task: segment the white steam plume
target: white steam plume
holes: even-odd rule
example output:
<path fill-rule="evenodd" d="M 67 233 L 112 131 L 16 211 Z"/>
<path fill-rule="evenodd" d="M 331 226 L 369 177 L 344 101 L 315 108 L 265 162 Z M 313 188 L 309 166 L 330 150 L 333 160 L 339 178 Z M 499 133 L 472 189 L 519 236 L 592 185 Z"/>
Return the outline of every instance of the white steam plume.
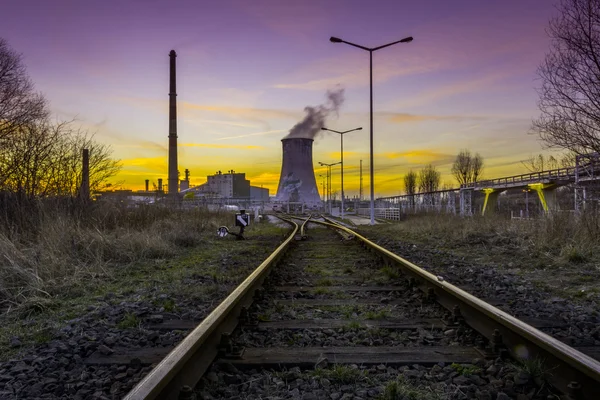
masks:
<path fill-rule="evenodd" d="M 296 138 L 305 138 L 314 139 L 321 131 L 321 127 L 325 126 L 325 121 L 328 116 L 333 113 L 335 113 L 337 117 L 340 108 L 344 101 L 344 88 L 338 88 L 334 90 L 328 90 L 326 94 L 327 100 L 325 104 L 314 107 L 309 106 L 305 107 L 306 116 L 303 120 L 299 122 L 291 129 L 289 134 L 283 139 Z"/>

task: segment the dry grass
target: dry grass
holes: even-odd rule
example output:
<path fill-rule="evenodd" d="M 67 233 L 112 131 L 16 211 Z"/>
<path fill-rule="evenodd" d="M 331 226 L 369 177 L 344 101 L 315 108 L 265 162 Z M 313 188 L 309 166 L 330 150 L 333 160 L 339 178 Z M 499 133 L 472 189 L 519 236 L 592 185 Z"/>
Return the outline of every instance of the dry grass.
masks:
<path fill-rule="evenodd" d="M 586 301 L 600 298 L 600 222 L 600 213 L 591 212 L 578 216 L 571 213 L 560 213 L 529 220 L 512 220 L 499 216 L 462 218 L 458 216 L 433 214 L 411 215 L 403 222 L 360 227 L 360 231 L 388 247 L 395 249 L 410 260 L 419 264 L 423 262 L 442 268 L 447 263 L 469 264 L 486 269 L 492 269 L 518 275 L 537 288 L 551 294 L 578 301 Z"/>
<path fill-rule="evenodd" d="M 576 216 L 571 213 L 557 213 L 553 215 L 533 220 L 513 220 L 495 216 L 462 218 L 458 216 L 443 214 L 409 216 L 409 223 L 390 224 L 379 228 L 404 237 L 410 237 L 426 243 L 435 242 L 445 247 L 479 246 L 526 250 L 532 255 L 543 254 L 561 257 L 570 262 L 584 262 L 600 255 L 600 213 L 592 213 Z"/>
<path fill-rule="evenodd" d="M 127 264 L 138 260 L 166 258 L 176 254 L 185 248 L 201 245 L 203 235 L 214 232 L 219 225 L 223 225 L 230 219 L 228 214 L 221 214 L 198 209 L 190 210 L 175 210 L 159 207 L 128 208 L 105 204 L 95 204 L 84 214 L 77 216 L 67 212 L 47 209 L 40 212 L 39 225 L 17 236 L 12 232 L 0 232 L 0 300 L 3 308 L 15 306 L 30 298 L 37 296 L 48 296 L 66 284 L 75 284 L 82 280 L 110 274 L 111 266 Z"/>

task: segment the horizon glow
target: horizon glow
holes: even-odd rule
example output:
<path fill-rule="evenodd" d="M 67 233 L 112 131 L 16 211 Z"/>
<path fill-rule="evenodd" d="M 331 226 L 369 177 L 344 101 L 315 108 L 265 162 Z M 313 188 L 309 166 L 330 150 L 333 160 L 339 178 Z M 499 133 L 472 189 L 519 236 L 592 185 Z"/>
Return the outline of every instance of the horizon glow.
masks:
<path fill-rule="evenodd" d="M 526 172 L 520 161 L 544 151 L 540 142 L 528 133 L 532 118 L 537 118 L 536 70 L 550 44 L 544 30 L 556 9 L 546 0 L 492 2 L 427 0 L 405 4 L 395 1 L 313 1 L 298 2 L 225 0 L 220 2 L 165 1 L 87 2 L 24 0 L 8 3 L 2 36 L 20 54 L 37 89 L 46 95 L 55 119 L 77 119 L 83 128 L 96 133 L 96 140 L 112 145 L 115 157 L 122 160 L 123 170 L 113 181 L 124 181 L 123 189 L 142 190 L 145 180 L 167 179 L 169 50 L 177 51 L 178 137 L 179 171 L 191 170 L 191 185 L 204 184 L 207 175 L 232 169 L 246 174 L 252 185 L 266 187 L 275 195 L 281 167 L 281 140 L 304 115 L 303 107 L 324 104 L 326 91 L 339 85 L 345 89 L 345 100 L 338 115 L 329 116 L 325 127 L 340 131 L 362 126 L 363 130 L 344 134 L 344 185 L 347 196 L 359 194 L 359 162 L 363 160 L 364 194 L 369 192 L 369 62 L 367 52 L 328 39 L 332 36 L 372 48 L 413 35 L 414 41 L 374 52 L 374 85 L 375 197 L 402 194 L 402 176 L 410 169 L 417 170 L 430 163 L 442 172 L 442 182 L 456 186 L 449 169 L 457 153 L 464 148 L 481 154 L 485 162 L 484 179 Z M 313 144 L 313 162 L 319 190 L 325 169 L 317 162 L 332 163 L 340 160 L 339 134 L 321 131 Z M 340 167 L 333 167 L 333 191 L 339 191 Z"/>

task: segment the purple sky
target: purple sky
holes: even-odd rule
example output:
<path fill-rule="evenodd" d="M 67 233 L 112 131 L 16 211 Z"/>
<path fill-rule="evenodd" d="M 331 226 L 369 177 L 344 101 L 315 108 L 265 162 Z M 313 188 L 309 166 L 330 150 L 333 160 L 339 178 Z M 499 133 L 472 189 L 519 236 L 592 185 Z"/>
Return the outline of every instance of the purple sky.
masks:
<path fill-rule="evenodd" d="M 330 35 L 370 47 L 413 36 L 413 43 L 396 45 L 374 53 L 375 161 L 377 195 L 400 194 L 402 174 L 432 162 L 443 174 L 443 181 L 454 182 L 448 171 L 455 154 L 463 147 L 482 154 L 486 162 L 485 178 L 525 172 L 520 161 L 543 150 L 536 138 L 528 134 L 531 119 L 537 117 L 536 70 L 550 44 L 544 30 L 555 10 L 552 0 L 487 0 L 359 1 L 49 1 L 9 0 L 0 34 L 22 55 L 37 88 L 46 95 L 57 118 L 77 118 L 84 128 L 97 132 L 98 140 L 111 144 L 125 166 L 118 180 L 124 180 L 127 188 L 142 189 L 144 179 L 166 179 L 168 120 L 168 53 L 172 48 L 178 52 L 179 168 L 192 170 L 192 184 L 200 184 L 215 170 L 246 172 L 252 182 L 275 191 L 280 171 L 281 139 L 302 117 L 304 106 L 324 103 L 326 90 L 341 84 L 347 95 L 338 117 L 326 122 L 333 129 L 365 128 L 345 136 L 345 188 L 349 196 L 358 192 L 358 166 L 361 159 L 368 178 L 369 93 L 368 53 L 347 45 L 329 43 Z M 334 162 L 339 159 L 339 137 L 323 136 L 315 142 L 313 161 Z M 339 183 L 339 169 L 333 179 L 334 189 Z M 316 168 L 317 176 L 325 171 Z"/>

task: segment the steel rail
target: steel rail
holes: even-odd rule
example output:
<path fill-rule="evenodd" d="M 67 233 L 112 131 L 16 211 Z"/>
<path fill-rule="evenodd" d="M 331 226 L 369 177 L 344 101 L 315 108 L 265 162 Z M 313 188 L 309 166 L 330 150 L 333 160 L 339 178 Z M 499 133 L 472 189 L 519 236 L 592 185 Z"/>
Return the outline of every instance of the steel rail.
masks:
<path fill-rule="evenodd" d="M 440 304 L 449 310 L 454 310 L 455 305 L 459 307 L 461 317 L 469 325 L 492 341 L 501 342 L 503 347 L 516 359 L 538 359 L 543 361 L 548 373 L 552 375 L 552 384 L 565 393 L 569 393 L 576 398 L 595 400 L 600 398 L 600 362 L 567 345 L 455 286 L 432 274 L 403 258 L 376 244 L 350 229 L 328 218 L 322 217 L 328 222 L 312 221 L 342 230 L 354 236 L 381 256 L 389 263 L 399 264 L 407 275 L 417 279 L 421 284 L 421 289 L 433 295 Z"/>
<path fill-rule="evenodd" d="M 237 324 L 241 308 L 251 304 L 254 290 L 260 286 L 273 265 L 277 262 L 291 243 L 299 228 L 295 222 L 282 218 L 281 219 L 293 225 L 293 231 L 281 245 L 266 259 L 230 294 L 149 373 L 123 398 L 127 400 L 176 399 L 183 386 L 194 387 L 218 353 L 218 346 L 222 333 L 230 333 Z"/>
<path fill-rule="evenodd" d="M 312 215 L 309 215 L 308 218 L 305 219 L 300 228 L 300 233 L 302 241 L 303 240 L 307 239 L 306 230 L 306 226 L 308 222 L 312 217 Z M 300 219 L 302 218 L 297 218 Z"/>

